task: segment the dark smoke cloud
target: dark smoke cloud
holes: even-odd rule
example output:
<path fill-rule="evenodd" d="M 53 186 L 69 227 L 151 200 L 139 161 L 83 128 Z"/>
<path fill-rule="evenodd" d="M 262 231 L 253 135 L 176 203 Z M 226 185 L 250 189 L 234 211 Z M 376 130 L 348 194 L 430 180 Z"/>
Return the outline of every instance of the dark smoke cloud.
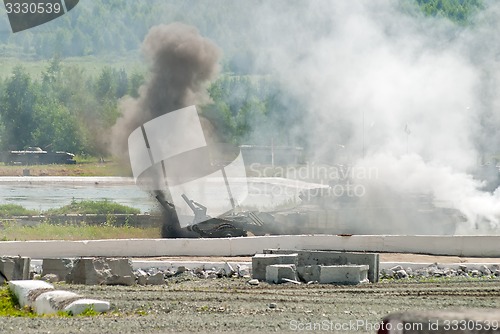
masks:
<path fill-rule="evenodd" d="M 218 62 L 221 56 L 221 51 L 212 41 L 200 35 L 196 28 L 180 23 L 175 23 L 167 25 L 161 25 L 151 28 L 142 45 L 142 50 L 146 58 L 150 63 L 150 78 L 146 84 L 139 89 L 139 99 L 126 98 L 122 101 L 120 106 L 122 116 L 112 129 L 112 153 L 123 157 L 127 157 L 127 140 L 130 133 L 139 126 L 152 119 L 169 112 L 191 105 L 205 103 L 208 99 L 206 93 L 205 84 L 215 77 L 219 69 Z"/>

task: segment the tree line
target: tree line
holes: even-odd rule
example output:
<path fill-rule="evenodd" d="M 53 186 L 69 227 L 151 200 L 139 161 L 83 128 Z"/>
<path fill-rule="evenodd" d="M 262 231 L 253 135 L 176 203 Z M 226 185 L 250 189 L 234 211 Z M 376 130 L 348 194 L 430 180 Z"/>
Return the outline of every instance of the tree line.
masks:
<path fill-rule="evenodd" d="M 104 68 L 95 78 L 85 73 L 83 69 L 77 66 L 63 66 L 59 58 L 55 56 L 40 77 L 33 78 L 23 66 L 15 67 L 9 77 L 0 82 L 0 146 L 2 150 L 22 149 L 28 146 L 38 146 L 51 150 L 64 150 L 81 154 L 100 155 L 106 154 L 107 150 L 104 135 L 119 117 L 118 99 L 126 95 L 137 96 L 138 88 L 144 79 L 142 73 L 128 73 L 123 69 Z"/>
<path fill-rule="evenodd" d="M 99 156 L 110 154 L 107 135 L 120 115 L 119 104 L 120 99 L 125 96 L 137 97 L 140 86 L 144 83 L 145 77 L 143 73 L 105 67 L 95 77 L 85 73 L 83 69 L 76 65 L 63 65 L 59 57 L 54 57 L 39 77 L 32 77 L 23 66 L 14 67 L 11 75 L 0 82 L 0 150 L 17 150 L 32 146 L 36 146 L 53 151 L 62 150 L 84 155 Z M 269 144 L 272 140 L 277 144 L 290 144 L 289 129 L 300 115 L 300 107 L 279 90 L 279 85 L 267 76 L 241 76 L 225 73 L 209 86 L 208 91 L 212 101 L 205 105 L 199 107 L 204 116 L 212 121 L 227 142 L 238 144 L 244 143 Z M 282 129 L 270 138 L 255 135 L 254 129 Z M 259 131 L 259 133 L 268 133 L 271 131 Z"/>
<path fill-rule="evenodd" d="M 20 53 L 24 56 L 39 59 L 47 59 L 56 54 L 66 57 L 111 54 L 136 54 L 140 44 L 150 27 L 162 23 L 178 21 L 197 26 L 202 34 L 211 38 L 226 51 L 226 69 L 234 72 L 245 70 L 241 63 L 249 61 L 253 51 L 251 37 L 242 36 L 241 32 L 255 24 L 249 21 L 247 12 L 266 3 L 266 0 L 257 0 L 242 2 L 236 2 L 232 0 L 219 0 L 215 6 L 210 2 L 195 0 L 159 0 L 137 1 L 108 0 L 106 1 L 81 1 L 76 8 L 58 19 L 18 34 L 11 34 L 7 17 L 2 7 L 0 7 L 0 55 L 13 56 Z M 466 24 L 479 9 L 484 8 L 484 0 L 398 0 L 407 14 L 417 15 L 418 10 L 425 15 L 443 17 L 460 24 Z M 308 1 L 285 0 L 280 2 L 276 1 L 278 8 L 284 8 L 302 5 Z"/>

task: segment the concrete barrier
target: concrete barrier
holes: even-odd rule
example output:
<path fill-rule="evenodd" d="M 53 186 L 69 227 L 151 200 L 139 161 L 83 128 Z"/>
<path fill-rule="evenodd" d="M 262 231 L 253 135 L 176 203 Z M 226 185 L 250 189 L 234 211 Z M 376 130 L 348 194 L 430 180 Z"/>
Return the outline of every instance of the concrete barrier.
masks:
<path fill-rule="evenodd" d="M 31 280 L 15 280 L 9 282 L 9 288 L 17 298 L 20 306 L 23 307 L 27 306 L 32 307 L 37 314 L 52 314 L 61 311 L 71 312 L 74 316 L 90 308 L 97 312 L 107 312 L 110 308 L 110 303 L 106 301 L 91 299 L 87 299 L 73 292 L 60 290 L 55 290 L 53 285 L 43 281 Z"/>
<path fill-rule="evenodd" d="M 277 248 L 295 250 L 301 249 L 370 252 L 392 252 L 477 257 L 500 257 L 500 236 L 410 236 L 358 235 L 348 236 L 326 235 L 297 235 L 295 236 L 272 236 L 250 237 L 218 239 L 137 239 L 77 241 L 6 241 L 0 242 L 0 254 L 9 255 L 18 255 L 36 258 L 47 258 L 93 256 L 120 257 L 173 256 L 250 256 L 260 252 L 264 249 Z"/>
<path fill-rule="evenodd" d="M 320 266 L 320 272 L 319 283 L 324 284 L 349 284 L 354 285 L 368 282 L 368 275 L 369 265 L 334 265 L 332 266 Z"/>

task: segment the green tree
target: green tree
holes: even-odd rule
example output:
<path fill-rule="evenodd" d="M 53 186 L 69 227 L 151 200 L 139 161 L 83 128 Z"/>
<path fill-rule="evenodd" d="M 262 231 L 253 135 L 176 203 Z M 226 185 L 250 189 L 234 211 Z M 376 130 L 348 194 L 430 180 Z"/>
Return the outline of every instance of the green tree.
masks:
<path fill-rule="evenodd" d="M 116 93 L 116 81 L 114 77 L 114 72 L 112 68 L 106 65 L 101 72 L 97 80 L 95 87 L 95 92 L 96 96 L 99 101 L 110 100 L 114 98 Z"/>
<path fill-rule="evenodd" d="M 37 125 L 33 133 L 33 140 L 38 145 L 45 148 L 50 148 L 50 150 L 63 150 L 73 152 L 80 152 L 82 144 L 82 140 L 78 123 L 75 117 L 62 105 L 58 101 L 46 99 L 40 99 L 34 109 L 34 119 Z"/>
<path fill-rule="evenodd" d="M 3 148 L 21 148 L 33 145 L 33 138 L 32 134 L 36 126 L 34 118 L 34 109 L 36 104 L 39 91 L 37 85 L 33 83 L 29 75 L 23 67 L 18 66 L 13 71 L 12 77 L 6 80 L 5 87 L 0 102 L 0 113 L 5 129 L 2 139 L 2 143 Z"/>

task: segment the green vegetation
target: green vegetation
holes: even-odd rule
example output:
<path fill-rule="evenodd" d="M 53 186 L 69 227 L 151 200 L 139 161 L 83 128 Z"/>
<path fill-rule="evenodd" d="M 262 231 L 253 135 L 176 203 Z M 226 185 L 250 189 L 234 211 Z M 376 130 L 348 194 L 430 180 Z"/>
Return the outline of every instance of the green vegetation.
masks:
<path fill-rule="evenodd" d="M 107 239 L 116 238 L 120 239 L 139 238 L 160 238 L 160 230 L 156 227 L 149 227 L 145 228 L 129 226 L 125 220 L 125 226 L 119 226 L 116 221 L 114 214 L 139 214 L 140 210 L 109 201 L 77 201 L 73 200 L 70 204 L 63 207 L 42 212 L 42 214 L 49 215 L 78 214 L 102 214 L 106 215 L 106 222 L 101 224 L 90 224 L 85 222 L 75 223 L 54 223 L 48 220 L 32 226 L 27 226 L 14 221 L 0 221 L 0 241 L 17 240 L 86 240 Z M 36 215 L 39 213 L 34 210 L 29 210 L 19 205 L 8 204 L 0 205 L 0 217 L 7 218 L 24 215 Z"/>
<path fill-rule="evenodd" d="M 20 205 L 14 204 L 0 204 L 0 217 L 24 216 L 29 216 L 38 214 L 36 210 L 30 210 L 25 208 Z"/>
<path fill-rule="evenodd" d="M 35 317 L 35 315 L 30 308 L 21 309 L 17 300 L 16 296 L 5 286 L 0 286 L 0 316 L 5 317 L 5 316 L 16 317 Z"/>
<path fill-rule="evenodd" d="M 464 24 L 468 23 L 471 17 L 480 9 L 484 8 L 483 0 L 416 0 L 417 3 L 421 11 L 426 15 L 431 16 L 444 17 L 452 21 L 460 24 Z"/>
<path fill-rule="evenodd" d="M 76 224 L 52 224 L 48 222 L 44 222 L 33 226 L 23 226 L 17 223 L 4 222 L 2 228 L 0 228 L 0 240 L 4 241 L 11 240 L 17 240 L 21 241 L 30 240 L 89 240 L 112 239 L 149 238 L 160 238 L 160 232 L 159 228 L 142 228 L 127 226 L 114 226 L 108 223 L 100 225 L 92 225 L 84 223 Z"/>
<path fill-rule="evenodd" d="M 123 69 L 116 69 L 106 65 L 95 78 L 78 66 L 63 66 L 60 58 L 55 55 L 39 77 L 32 77 L 23 66 L 17 66 L 12 70 L 12 75 L 0 83 L 0 118 L 2 122 L 0 141 L 0 148 L 4 150 L 13 149 L 20 149 L 30 146 L 38 146 L 52 150 L 64 150 L 79 154 L 98 156 L 107 155 L 106 141 L 110 128 L 116 121 L 119 116 L 118 99 L 126 95 L 137 95 L 137 91 L 144 78 L 141 73 L 128 73 Z"/>
<path fill-rule="evenodd" d="M 41 213 L 47 215 L 81 214 L 140 214 L 140 210 L 132 207 L 127 206 L 107 200 L 96 201 L 88 200 L 77 201 L 73 199 L 70 204 L 56 209 L 51 209 Z M 0 217 L 28 216 L 40 214 L 35 210 L 29 210 L 20 205 L 14 204 L 0 204 Z"/>
<path fill-rule="evenodd" d="M 60 164 L 43 165 L 19 166 L 6 165 L 0 162 L 0 176 L 22 176 L 25 169 L 29 169 L 31 176 L 131 176 L 132 174 L 129 164 L 118 161 L 110 161 L 106 160 L 104 163 L 100 162 L 98 158 L 86 156 L 76 156 L 75 159 L 78 163 L 74 165 Z"/>
<path fill-rule="evenodd" d="M 116 203 L 107 200 L 99 201 L 94 201 L 88 200 L 76 201 L 73 199 L 71 203 L 63 207 L 46 211 L 46 215 L 79 214 L 139 214 L 141 210 L 134 208 L 130 207 Z"/>

